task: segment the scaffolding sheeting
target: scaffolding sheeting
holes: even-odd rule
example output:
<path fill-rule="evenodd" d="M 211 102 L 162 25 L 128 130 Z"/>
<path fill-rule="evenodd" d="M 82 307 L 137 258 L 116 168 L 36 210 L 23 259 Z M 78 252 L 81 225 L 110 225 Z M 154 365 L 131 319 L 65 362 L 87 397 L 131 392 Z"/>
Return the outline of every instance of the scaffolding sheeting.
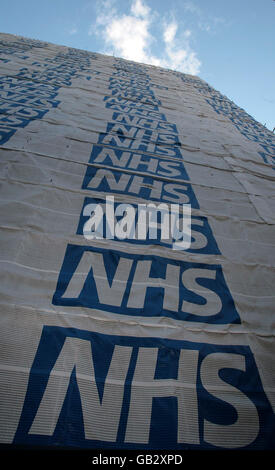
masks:
<path fill-rule="evenodd" d="M 225 97 L 197 77 L 103 55 L 1 33 L 0 112 L 1 190 L 1 290 L 0 443 L 88 448 L 151 449 L 274 449 L 275 370 L 274 361 L 274 159 L 275 139 L 273 134 Z M 136 212 L 139 204 L 191 204 L 191 238 L 189 250 L 174 250 L 171 239 L 130 238 L 87 238 L 82 234 L 91 216 L 91 204 L 100 205 L 106 211 L 106 197 L 113 197 L 115 212 L 120 204 L 131 204 Z"/>

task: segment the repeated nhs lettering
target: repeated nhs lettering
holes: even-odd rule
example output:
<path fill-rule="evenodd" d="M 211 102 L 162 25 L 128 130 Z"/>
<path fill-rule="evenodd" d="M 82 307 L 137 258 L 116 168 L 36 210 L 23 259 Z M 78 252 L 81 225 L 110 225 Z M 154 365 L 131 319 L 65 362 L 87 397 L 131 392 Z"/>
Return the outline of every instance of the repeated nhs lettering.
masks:
<path fill-rule="evenodd" d="M 138 128 L 122 125 L 123 124 L 108 123 L 106 133 L 99 133 L 98 143 L 102 145 L 115 147 L 126 148 L 157 154 L 163 156 L 167 156 L 177 158 L 183 158 L 179 149 L 180 143 L 176 134 L 176 136 L 170 133 L 162 133 L 149 129 Z"/>
<path fill-rule="evenodd" d="M 214 109 L 216 113 L 221 114 L 227 117 L 244 137 L 258 144 L 265 151 L 258 150 L 258 153 L 266 164 L 270 164 L 275 171 L 275 155 L 274 157 L 275 149 L 275 143 L 274 134 L 264 126 L 256 121 L 253 117 L 249 115 L 230 100 L 219 92 L 208 85 L 190 77 L 182 76 L 181 78 L 184 82 L 191 83 L 196 86 L 198 90 L 202 93 L 207 103 Z"/>
<path fill-rule="evenodd" d="M 274 434 L 274 415 L 264 392 L 254 358 L 249 347 L 213 344 L 146 336 L 140 329 L 142 337 L 108 335 L 76 328 L 44 326 L 35 357 L 31 366 L 28 385 L 22 412 L 14 439 L 14 444 L 66 445 L 86 448 L 191 449 L 243 448 L 248 449 L 272 448 L 271 438 Z M 240 323 L 240 319 L 227 285 L 220 265 L 190 262 L 151 255 L 129 254 L 119 251 L 86 246 L 68 245 L 53 298 L 53 304 L 69 307 L 81 307 L 108 311 L 120 315 L 131 315 L 143 317 L 169 317 L 179 321 L 205 322 L 215 324 Z M 120 171 L 93 168 L 85 177 L 83 188 L 108 192 L 122 192 L 127 197 L 129 193 L 128 184 L 136 189 L 131 193 L 149 198 L 165 189 L 170 203 L 168 187 L 159 177 L 147 176 L 143 179 Z M 155 118 L 159 108 L 119 97 L 110 97 L 105 105 L 116 111 Z M 124 150 L 120 153 L 105 154 L 113 163 L 131 165 L 133 154 Z M 157 172 L 164 169 L 142 155 L 142 159 L 136 156 L 138 162 Z M 117 72 L 116 77 L 131 77 L 123 61 L 117 61 L 118 70 L 122 65 L 127 72 Z M 192 187 L 185 184 L 183 194 L 190 199 Z M 130 64 L 128 70 L 136 75 L 140 68 Z M 141 80 L 148 80 L 147 74 L 141 73 Z M 182 167 L 176 166 L 173 170 L 180 171 Z M 196 199 L 192 199 L 193 208 Z"/>
<path fill-rule="evenodd" d="M 212 323 L 240 323 L 240 318 L 227 285 L 220 265 L 178 261 L 162 257 L 136 255 L 114 250 L 107 250 L 86 246 L 68 245 L 53 298 L 53 304 L 75 307 L 95 308 L 126 315 L 170 317 L 177 320 Z M 186 173 L 178 145 L 179 141 L 176 127 L 165 120 L 148 115 L 132 114 L 137 102 L 133 100 L 126 114 L 124 106 L 113 113 L 113 121 L 107 124 L 106 134 L 99 134 L 98 145 L 93 146 L 88 167 L 83 182 L 82 188 L 97 193 L 129 195 L 141 200 L 161 201 L 170 203 L 189 204 L 194 208 L 200 208 Z M 157 139 L 163 126 L 165 136 L 171 140 L 170 150 L 178 153 L 177 158 L 162 158 L 155 149 L 154 155 L 119 148 L 110 140 L 115 138 L 130 142 L 135 141 L 138 133 L 144 143 L 153 144 L 150 139 Z M 205 231 L 195 232 L 193 239 L 196 247 L 196 232 L 201 239 L 209 241 L 203 246 L 199 245 L 199 249 L 207 247 L 205 253 L 220 253 L 207 221 L 198 219 L 197 228 L 201 223 Z M 81 214 L 77 232 L 82 234 L 84 220 Z M 85 199 L 84 205 L 93 198 Z M 163 143 L 157 148 L 166 148 Z M 143 243 L 152 243 L 146 239 Z M 193 228 L 196 222 L 193 217 Z M 140 111 L 146 110 L 145 105 Z"/>
<path fill-rule="evenodd" d="M 49 63 L 35 62 L 32 64 L 37 66 L 37 70 L 33 68 L 22 67 L 14 77 L 0 77 L 0 144 L 6 143 L 14 134 L 18 128 L 24 128 L 35 119 L 42 119 L 47 112 L 52 108 L 56 108 L 61 102 L 55 99 L 61 86 L 65 85 L 70 87 L 72 78 L 76 77 L 78 71 L 84 71 L 88 64 L 89 60 L 85 53 L 76 53 L 69 49 L 67 53 L 62 55 L 62 63 L 58 65 L 59 54 L 54 58 L 48 60 Z M 34 41 L 35 47 L 39 47 Z"/>

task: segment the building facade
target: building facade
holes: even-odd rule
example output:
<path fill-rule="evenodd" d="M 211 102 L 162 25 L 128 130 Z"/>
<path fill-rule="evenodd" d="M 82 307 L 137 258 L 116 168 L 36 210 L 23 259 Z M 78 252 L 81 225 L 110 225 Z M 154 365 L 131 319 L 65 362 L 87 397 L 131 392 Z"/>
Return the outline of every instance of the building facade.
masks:
<path fill-rule="evenodd" d="M 113 449 L 274 449 L 275 370 L 274 361 L 274 135 L 245 112 L 198 77 L 112 57 L 14 36 L 3 33 L 0 37 L 1 56 L 0 92 L 1 212 L 1 290 L 0 443 L 7 444 Z M 157 218 L 148 227 L 142 211 L 150 206 Z M 178 208 L 179 218 L 171 217 Z M 163 232 L 171 222 L 168 235 Z"/>

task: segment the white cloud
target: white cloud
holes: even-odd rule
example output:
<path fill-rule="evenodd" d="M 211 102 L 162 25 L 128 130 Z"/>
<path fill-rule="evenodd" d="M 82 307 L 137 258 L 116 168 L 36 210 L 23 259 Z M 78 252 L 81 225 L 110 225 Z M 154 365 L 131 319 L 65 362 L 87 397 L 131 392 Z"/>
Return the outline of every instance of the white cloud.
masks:
<path fill-rule="evenodd" d="M 110 24 L 108 24 L 105 30 L 106 36 L 106 41 L 115 48 L 115 51 L 122 55 L 122 57 L 139 62 L 147 61 L 146 49 L 151 40 L 151 36 L 149 32 L 147 19 L 142 19 L 132 16 L 125 16 L 112 20 Z"/>
<path fill-rule="evenodd" d="M 175 22 L 171 22 L 171 23 L 164 27 L 164 35 L 163 33 L 165 43 L 169 43 L 173 42 L 174 39 L 177 31 L 178 26 Z"/>
<path fill-rule="evenodd" d="M 163 36 L 165 44 L 165 57 L 162 58 L 161 63 L 164 67 L 181 71 L 192 74 L 197 74 L 199 70 L 201 63 L 197 58 L 195 52 L 192 51 L 189 44 L 188 39 L 191 35 L 191 31 L 188 29 L 182 32 L 181 36 L 181 40 L 178 41 L 176 37 L 178 26 L 177 22 L 174 20 L 170 23 L 164 25 Z"/>
<path fill-rule="evenodd" d="M 187 48 L 177 49 L 174 47 L 169 46 L 167 49 L 168 60 L 163 62 L 163 66 L 186 73 L 194 75 L 197 75 L 200 69 L 201 63 L 197 57 L 195 52 L 192 51 Z"/>
<path fill-rule="evenodd" d="M 105 26 L 111 22 L 113 18 L 115 18 L 117 14 L 116 9 L 114 5 L 114 0 L 98 0 L 97 4 L 96 5 L 96 26 L 95 28 L 93 24 L 91 24 L 88 34 L 94 29 L 101 28 L 99 27 Z"/>
<path fill-rule="evenodd" d="M 150 12 L 150 8 L 140 0 L 136 0 L 132 5 L 131 7 L 131 11 L 133 14 L 134 15 L 138 17 L 146 17 L 148 16 Z"/>
<path fill-rule="evenodd" d="M 191 48 L 189 41 L 192 32 L 189 29 L 181 30 L 179 39 L 177 38 L 178 28 L 178 23 L 174 20 L 169 23 L 161 22 L 157 12 L 153 12 L 143 0 L 133 0 L 129 14 L 119 14 L 114 6 L 114 0 L 105 0 L 105 2 L 98 3 L 96 26 L 91 25 L 88 35 L 93 34 L 96 27 L 96 32 L 104 40 L 105 48 L 103 52 L 134 61 L 158 66 L 196 75 L 199 71 L 201 64 L 195 53 Z M 162 34 L 163 46 L 158 54 L 152 52 L 152 46 L 160 42 L 160 39 L 152 35 L 152 29 L 157 19 L 158 25 L 162 25 Z"/>

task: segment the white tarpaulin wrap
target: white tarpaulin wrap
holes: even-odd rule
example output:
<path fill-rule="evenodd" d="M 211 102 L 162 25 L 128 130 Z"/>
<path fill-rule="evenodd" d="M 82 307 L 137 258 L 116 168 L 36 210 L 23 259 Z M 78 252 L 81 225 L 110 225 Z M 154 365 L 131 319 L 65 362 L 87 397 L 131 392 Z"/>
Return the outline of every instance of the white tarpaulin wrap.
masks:
<path fill-rule="evenodd" d="M 0 443 L 88 448 L 185 449 L 274 449 L 275 421 L 274 304 L 274 160 L 275 138 L 270 132 L 221 94 L 196 77 L 97 54 L 3 34 L 0 38 L 1 55 L 0 94 L 1 265 Z M 186 250 L 175 250 L 170 239 L 154 238 L 120 238 L 116 232 L 113 238 L 86 239 L 83 234 L 90 220 L 92 204 L 101 206 L 107 215 L 106 196 L 113 197 L 115 211 L 123 203 L 131 204 L 135 214 L 140 203 L 191 204 L 191 246 Z"/>

